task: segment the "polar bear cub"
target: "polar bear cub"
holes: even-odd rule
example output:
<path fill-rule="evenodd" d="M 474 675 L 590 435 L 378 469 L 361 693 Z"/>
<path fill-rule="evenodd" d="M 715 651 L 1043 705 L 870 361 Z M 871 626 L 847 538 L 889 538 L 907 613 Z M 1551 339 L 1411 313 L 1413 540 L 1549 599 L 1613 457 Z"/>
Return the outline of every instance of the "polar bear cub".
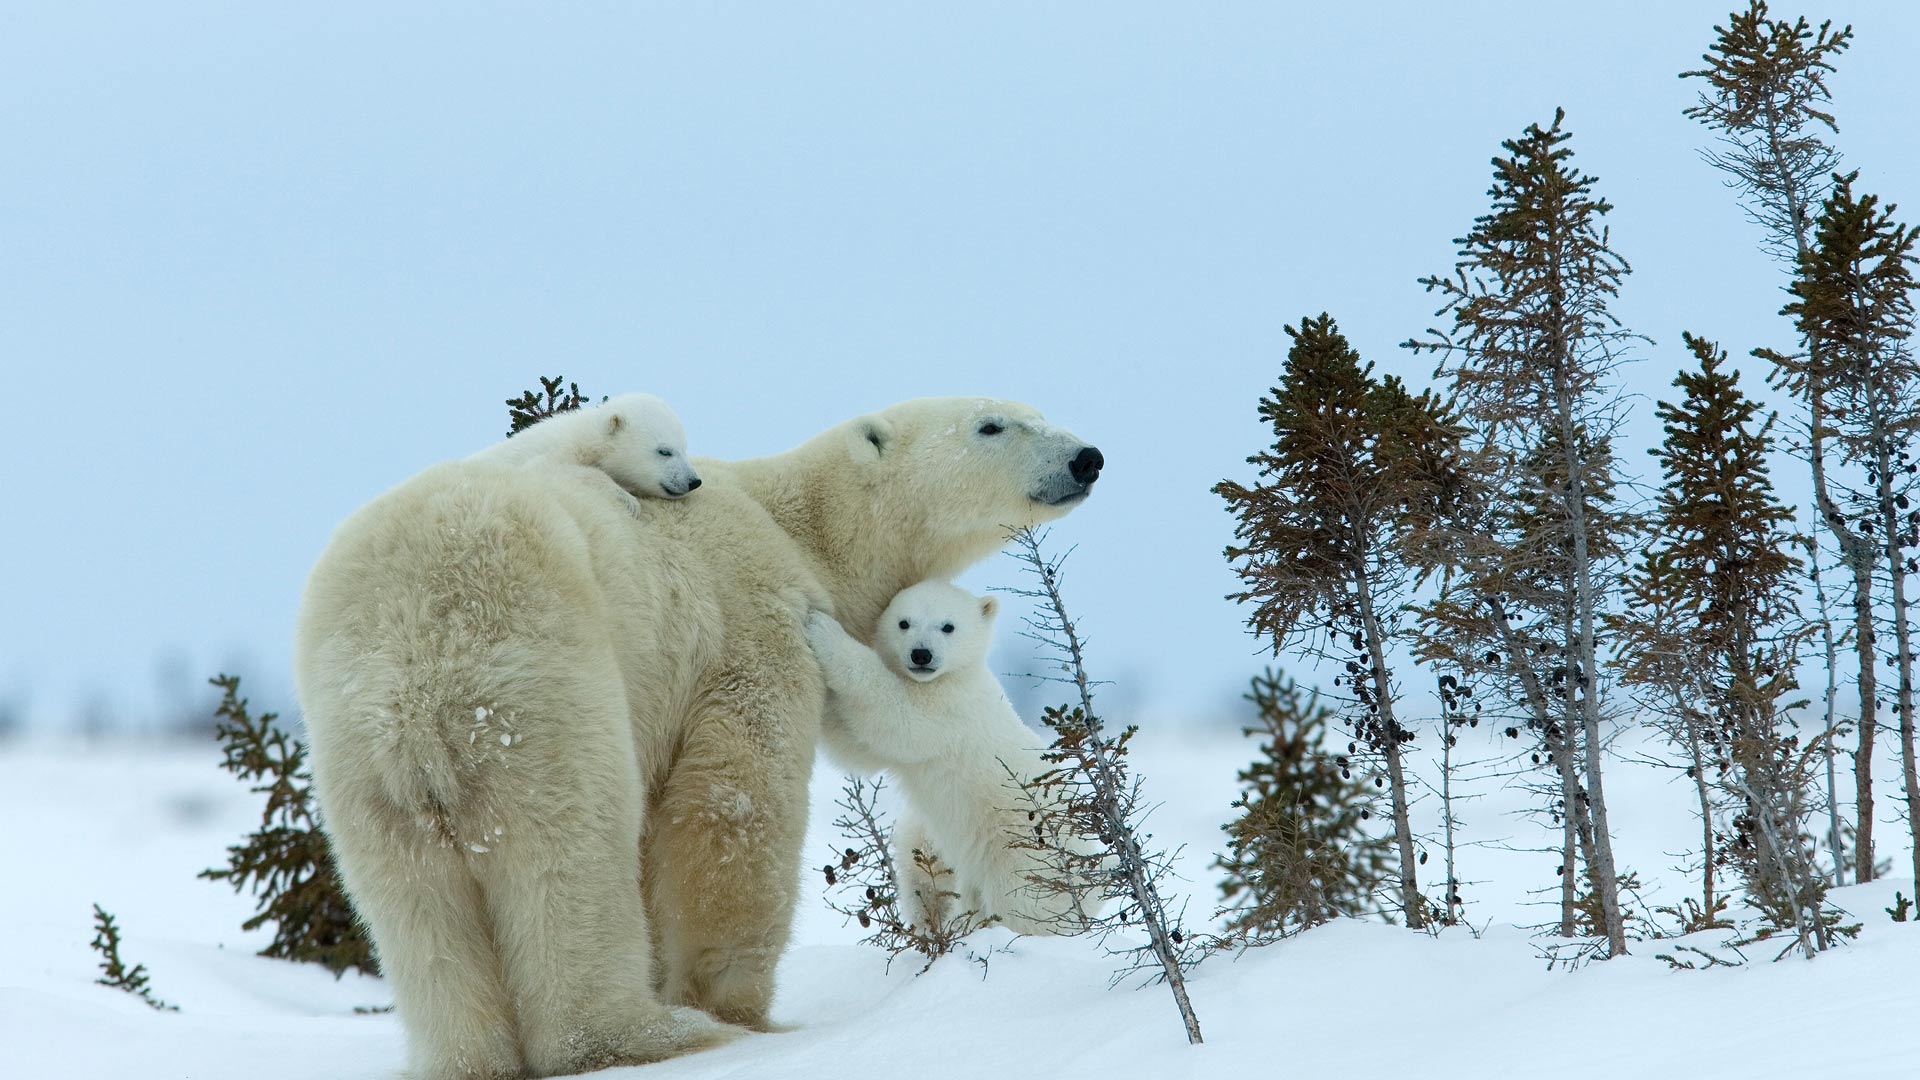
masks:
<path fill-rule="evenodd" d="M 702 485 L 688 458 L 686 433 L 679 419 L 665 401 L 650 394 L 634 393 L 617 396 L 603 403 L 557 413 L 472 456 L 472 460 L 518 466 L 536 463 L 578 464 L 600 469 L 634 497 L 680 499 Z"/>
<path fill-rule="evenodd" d="M 1050 769 L 1040 753 L 1044 741 L 1023 724 L 986 664 L 998 604 L 942 581 L 927 581 L 898 592 L 878 620 L 872 649 L 855 640 L 833 619 L 819 611 L 810 614 L 807 631 L 829 692 L 823 736 L 828 752 L 843 766 L 862 772 L 890 771 L 897 778 L 908 804 L 895 832 L 893 859 L 907 917 L 920 926 L 942 925 L 954 912 L 947 893 L 957 894 L 959 910 L 993 918 L 1023 934 L 1071 933 L 1072 894 L 1036 885 L 1029 878 L 1046 870 L 1036 853 L 1014 846 L 1014 840 L 1035 830 L 1029 815 L 1034 800 L 1019 788 Z M 952 880 L 936 884 L 912 858 L 916 849 L 952 868 Z"/>

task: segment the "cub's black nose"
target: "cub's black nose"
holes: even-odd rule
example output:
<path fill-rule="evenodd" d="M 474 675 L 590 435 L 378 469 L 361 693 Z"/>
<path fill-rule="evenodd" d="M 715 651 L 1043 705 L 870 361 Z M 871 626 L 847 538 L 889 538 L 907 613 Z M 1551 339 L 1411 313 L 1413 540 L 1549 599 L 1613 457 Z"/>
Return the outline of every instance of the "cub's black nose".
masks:
<path fill-rule="evenodd" d="M 702 480 L 696 477 L 691 479 L 686 487 L 689 492 L 698 488 L 702 485 Z"/>
<path fill-rule="evenodd" d="M 1069 463 L 1069 470 L 1074 480 L 1084 485 L 1093 483 L 1098 477 L 1104 465 L 1104 457 L 1097 448 L 1089 446 L 1079 451 Z"/>
<path fill-rule="evenodd" d="M 931 650 L 923 648 L 914 648 L 910 654 L 910 659 L 915 666 L 925 667 L 929 665 L 933 658 Z"/>

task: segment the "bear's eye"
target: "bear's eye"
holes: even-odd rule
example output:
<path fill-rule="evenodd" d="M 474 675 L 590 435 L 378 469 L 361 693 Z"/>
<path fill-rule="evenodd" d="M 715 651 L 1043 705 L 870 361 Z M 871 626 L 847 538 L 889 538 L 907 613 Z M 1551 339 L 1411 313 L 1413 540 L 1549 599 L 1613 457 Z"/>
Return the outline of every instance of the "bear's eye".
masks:
<path fill-rule="evenodd" d="M 949 623 L 942 626 L 942 632 L 948 634 L 953 633 L 955 628 L 953 624 Z"/>
<path fill-rule="evenodd" d="M 985 436 L 990 436 L 997 435 L 1003 432 L 1004 428 L 999 423 L 992 421 L 985 422 L 977 429 L 979 434 Z"/>
<path fill-rule="evenodd" d="M 910 622 L 907 620 L 901 620 L 898 624 L 900 630 L 906 630 L 910 628 Z"/>
<path fill-rule="evenodd" d="M 674 456 L 674 450 L 663 447 L 658 449 L 658 455 L 662 457 L 670 458 Z"/>

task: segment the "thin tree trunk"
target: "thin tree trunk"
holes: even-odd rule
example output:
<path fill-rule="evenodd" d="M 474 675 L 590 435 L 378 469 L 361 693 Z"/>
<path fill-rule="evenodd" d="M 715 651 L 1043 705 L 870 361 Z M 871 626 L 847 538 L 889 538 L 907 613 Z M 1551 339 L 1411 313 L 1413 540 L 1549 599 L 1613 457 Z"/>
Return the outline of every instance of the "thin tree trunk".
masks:
<path fill-rule="evenodd" d="M 1830 495 L 1825 468 L 1824 345 L 1815 335 L 1805 337 L 1808 358 L 1809 456 L 1818 518 L 1835 538 L 1843 560 L 1854 571 L 1853 580 L 1860 707 L 1855 767 L 1856 834 L 1855 839 L 1855 878 L 1863 883 L 1874 879 L 1872 769 L 1877 730 L 1877 680 L 1875 635 L 1872 623 L 1872 586 L 1873 544 L 1847 526 L 1845 518 Z M 1802 190 L 1781 143 L 1782 120 L 1771 105 L 1766 108 L 1764 125 L 1775 173 L 1780 178 L 1798 266 L 1810 250 L 1809 233 L 1811 226 L 1806 193 Z"/>
<path fill-rule="evenodd" d="M 1565 369 L 1570 362 L 1561 345 L 1560 370 L 1556 375 L 1560 435 L 1563 440 L 1567 471 L 1566 506 L 1576 589 L 1578 645 L 1575 671 L 1570 673 L 1570 693 L 1577 689 L 1584 732 L 1584 757 L 1595 860 L 1588 868 L 1602 907 L 1610 958 L 1627 954 L 1618 893 L 1618 877 L 1611 844 L 1604 790 L 1595 631 L 1595 600 L 1585 501 L 1584 467 Z"/>
<path fill-rule="evenodd" d="M 1877 492 L 1892 594 L 1892 613 L 1897 653 L 1898 703 L 1903 777 L 1911 835 L 1915 894 L 1920 897 L 1920 779 L 1916 775 L 1913 667 L 1914 663 L 1910 637 L 1905 546 L 1891 479 L 1894 466 L 1886 403 L 1877 388 L 1868 389 L 1870 430 L 1876 450 Z"/>
<path fill-rule="evenodd" d="M 1699 733 L 1699 724 L 1704 720 L 1690 713 L 1681 719 L 1686 726 L 1688 746 L 1693 765 L 1693 776 L 1699 803 L 1703 834 L 1703 916 L 1711 920 L 1715 907 L 1715 875 L 1714 871 L 1715 843 L 1712 800 L 1706 775 L 1707 763 Z"/>
<path fill-rule="evenodd" d="M 1411 831 L 1409 809 L 1398 728 L 1394 718 L 1390 680 L 1385 660 L 1383 634 L 1373 606 L 1370 582 L 1365 572 L 1355 574 L 1364 635 L 1371 660 L 1375 696 L 1386 737 L 1384 749 L 1388 767 L 1390 795 L 1397 847 L 1401 861 L 1400 886 L 1403 913 L 1409 928 L 1423 928 L 1424 919 L 1417 886 L 1417 871 Z"/>
<path fill-rule="evenodd" d="M 1825 717 L 1823 749 L 1829 822 L 1828 840 L 1833 866 L 1833 882 L 1835 887 L 1845 886 L 1846 866 L 1842 841 L 1843 833 L 1838 801 L 1834 743 L 1836 722 L 1837 676 L 1837 645 L 1827 604 L 1817 542 L 1809 538 L 1807 542 L 1810 573 L 1815 589 L 1819 622 L 1821 627 L 1826 668 Z"/>
<path fill-rule="evenodd" d="M 1577 937 L 1577 905 L 1576 842 L 1590 868 L 1594 861 L 1593 832 L 1580 794 L 1571 714 L 1555 719 L 1548 694 L 1531 667 L 1521 661 L 1526 652 L 1511 627 L 1503 603 L 1496 597 L 1486 601 L 1508 657 L 1509 668 L 1519 679 L 1540 731 L 1541 745 L 1555 767 L 1561 787 L 1564 863 L 1561 910 L 1561 937 Z"/>
<path fill-rule="evenodd" d="M 1441 798 L 1442 798 L 1446 887 L 1444 925 L 1457 925 L 1456 899 L 1458 890 L 1456 875 L 1455 821 L 1451 793 L 1453 737 L 1451 733 L 1444 693 L 1442 689 L 1442 705 L 1439 729 L 1442 757 Z"/>

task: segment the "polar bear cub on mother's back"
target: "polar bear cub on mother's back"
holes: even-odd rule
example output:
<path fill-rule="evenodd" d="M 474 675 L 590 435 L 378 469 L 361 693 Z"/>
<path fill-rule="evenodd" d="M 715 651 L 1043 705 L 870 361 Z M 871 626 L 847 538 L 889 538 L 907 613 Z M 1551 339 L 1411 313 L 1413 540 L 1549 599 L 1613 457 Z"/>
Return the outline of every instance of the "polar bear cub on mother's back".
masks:
<path fill-rule="evenodd" d="M 623 394 L 600 404 L 557 413 L 472 456 L 470 460 L 518 466 L 534 463 L 577 464 L 599 469 L 635 497 L 679 499 L 702 485 L 687 456 L 687 439 L 682 423 L 665 401 L 651 394 Z"/>
<path fill-rule="evenodd" d="M 986 664 L 998 603 L 937 580 L 911 586 L 895 596 L 878 621 L 871 649 L 855 640 L 832 618 L 815 611 L 806 629 L 829 692 L 823 739 L 829 753 L 844 767 L 869 773 L 884 769 L 896 775 L 908 805 L 895 832 L 893 859 L 908 918 L 920 925 L 940 925 L 953 914 L 953 892 L 959 907 L 1027 934 L 1071 933 L 1072 894 L 1033 883 L 1033 875 L 1050 876 L 1036 853 L 1013 845 L 1034 830 L 1028 814 L 1034 799 L 1019 789 L 1050 769 L 1040 754 L 1044 740 L 1024 726 Z M 911 857 L 915 848 L 952 869 L 952 880 L 936 882 Z"/>

